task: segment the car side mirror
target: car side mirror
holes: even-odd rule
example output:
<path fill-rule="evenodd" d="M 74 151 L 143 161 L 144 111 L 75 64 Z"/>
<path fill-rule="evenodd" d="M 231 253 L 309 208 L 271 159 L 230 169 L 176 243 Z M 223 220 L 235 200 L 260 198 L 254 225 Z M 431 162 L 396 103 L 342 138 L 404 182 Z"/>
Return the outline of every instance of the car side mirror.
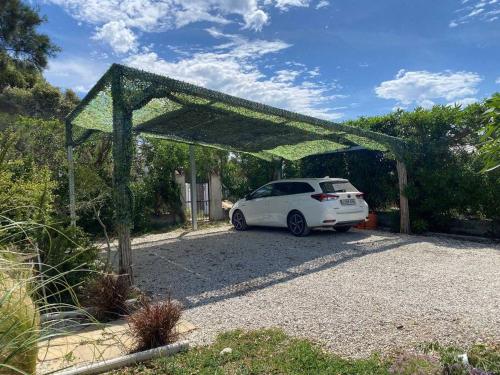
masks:
<path fill-rule="evenodd" d="M 247 200 L 251 200 L 252 199 L 252 195 L 250 193 L 246 195 L 245 198 Z"/>

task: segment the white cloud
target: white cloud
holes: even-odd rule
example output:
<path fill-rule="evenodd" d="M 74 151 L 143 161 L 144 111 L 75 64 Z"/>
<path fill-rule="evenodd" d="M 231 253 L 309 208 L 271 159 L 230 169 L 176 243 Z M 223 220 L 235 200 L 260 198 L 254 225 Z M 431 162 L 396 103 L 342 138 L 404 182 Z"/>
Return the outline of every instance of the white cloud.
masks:
<path fill-rule="evenodd" d="M 250 13 L 244 15 L 245 25 L 246 23 L 246 28 L 257 30 L 257 31 L 262 29 L 264 25 L 268 24 L 269 16 L 265 12 L 260 9 L 258 9 Z"/>
<path fill-rule="evenodd" d="M 495 82 L 498 84 L 500 84 L 500 77 L 498 77 Z"/>
<path fill-rule="evenodd" d="M 108 67 L 108 65 L 97 62 L 91 59 L 75 59 L 67 58 L 63 58 L 49 61 L 48 67 L 44 72 L 44 77 L 53 84 L 58 87 L 69 88 L 81 94 L 85 94 L 91 87 L 102 75 Z"/>
<path fill-rule="evenodd" d="M 465 98 L 459 99 L 452 102 L 448 103 L 448 105 L 459 105 L 463 107 L 465 107 L 471 104 L 477 103 L 479 101 L 477 98 L 473 97 L 467 97 Z"/>
<path fill-rule="evenodd" d="M 277 71 L 275 76 L 272 78 L 277 82 L 292 82 L 302 73 L 299 71 L 290 70 L 284 69 L 286 70 L 281 70 Z"/>
<path fill-rule="evenodd" d="M 276 0 L 275 3 L 276 7 L 283 10 L 287 10 L 290 7 L 308 7 L 310 3 L 310 0 Z"/>
<path fill-rule="evenodd" d="M 315 8 L 318 9 L 329 6 L 329 1 L 325 0 L 320 0 L 317 4 Z"/>
<path fill-rule="evenodd" d="M 449 24 L 449 27 L 453 28 L 474 21 L 493 22 L 499 19 L 500 11 L 500 1 L 496 0 L 476 0 L 474 1 L 462 1 L 463 6 L 455 11 L 457 17 L 452 20 Z"/>
<path fill-rule="evenodd" d="M 435 104 L 436 103 L 431 100 L 427 99 L 424 99 L 418 103 L 420 107 L 422 107 L 426 109 L 428 109 L 432 108 Z"/>
<path fill-rule="evenodd" d="M 112 21 L 105 24 L 101 27 L 97 29 L 96 34 L 92 37 L 96 40 L 101 40 L 108 43 L 115 52 L 120 53 L 125 53 L 136 50 L 137 46 L 137 42 L 135 34 L 127 27 L 124 21 L 121 20 L 117 21 Z"/>
<path fill-rule="evenodd" d="M 428 107 L 433 105 L 435 99 L 444 99 L 448 101 L 469 97 L 477 93 L 477 86 L 482 80 L 477 73 L 469 72 L 454 72 L 448 71 L 436 73 L 425 71 L 410 71 L 400 70 L 396 75 L 395 79 L 382 82 L 375 90 L 377 96 L 386 99 L 396 99 L 400 105 L 404 106 L 414 103 L 421 106 Z"/>
<path fill-rule="evenodd" d="M 332 119 L 340 118 L 341 114 L 327 108 L 328 102 L 345 96 L 331 93 L 340 88 L 334 83 L 315 82 L 320 76 L 319 68 L 310 69 L 304 65 L 293 62 L 277 69 L 274 61 L 270 67 L 268 57 L 291 46 L 281 40 L 247 40 L 240 35 L 224 33 L 213 27 L 206 29 L 213 38 L 224 39 L 224 42 L 210 49 L 182 50 L 174 46 L 168 46 L 179 58 L 166 61 L 154 51 L 154 46 L 142 46 L 139 36 L 145 33 L 163 32 L 197 22 L 203 21 L 218 25 L 237 22 L 242 29 L 260 30 L 270 22 L 268 11 L 273 7 L 284 11 L 292 7 L 308 7 L 313 0 L 44 0 L 62 7 L 80 23 L 93 25 L 96 31 L 92 38 L 109 44 L 115 53 L 126 55 L 121 59 L 125 64 L 152 71 L 245 98 L 315 116 Z M 53 62 L 46 75 L 51 82 L 85 92 L 95 83 L 104 70 L 100 68 L 81 70 L 85 66 L 92 66 L 92 62 L 62 60 Z M 318 5 L 324 6 L 325 1 L 318 0 Z M 72 66 L 64 66 L 67 61 Z"/>
<path fill-rule="evenodd" d="M 135 45 L 137 31 L 150 32 L 160 32 L 185 26 L 192 23 L 203 21 L 219 24 L 225 24 L 234 22 L 233 16 L 240 16 L 243 28 L 259 31 L 269 22 L 269 15 L 264 11 L 272 5 L 282 10 L 292 7 L 306 7 L 310 5 L 310 0 L 237 0 L 44 0 L 46 1 L 61 6 L 73 17 L 79 21 L 94 25 L 98 28 L 94 38 L 109 42 L 112 47 L 118 46 L 119 52 L 132 50 Z M 119 35 L 113 36 L 112 31 L 117 31 Z M 324 4 L 324 0 L 319 2 Z"/>
<path fill-rule="evenodd" d="M 301 67 L 297 69 L 289 67 L 267 77 L 258 67 L 258 60 L 265 55 L 277 53 L 291 46 L 279 40 L 274 41 L 256 40 L 252 41 L 233 37 L 231 42 L 217 47 L 213 50 L 199 52 L 175 61 L 168 61 L 160 57 L 154 52 L 133 54 L 124 60 L 125 64 L 196 84 L 240 97 L 315 116 L 332 119 L 340 118 L 342 114 L 328 109 L 326 104 L 336 96 L 331 95 L 331 91 L 336 88 L 334 84 L 328 85 L 308 81 L 308 70 Z"/>

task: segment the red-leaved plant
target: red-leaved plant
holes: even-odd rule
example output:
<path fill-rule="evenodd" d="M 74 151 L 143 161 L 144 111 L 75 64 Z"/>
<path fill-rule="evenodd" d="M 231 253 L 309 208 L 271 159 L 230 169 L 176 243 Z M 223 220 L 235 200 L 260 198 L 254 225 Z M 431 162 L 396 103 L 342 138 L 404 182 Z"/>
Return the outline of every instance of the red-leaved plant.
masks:
<path fill-rule="evenodd" d="M 90 309 L 95 318 L 101 321 L 116 319 L 123 315 L 128 314 L 126 302 L 131 293 L 131 288 L 125 276 L 112 274 L 102 274 L 91 280 L 84 288 L 83 297 L 84 302 Z"/>
<path fill-rule="evenodd" d="M 136 344 L 136 350 L 138 351 L 150 349 L 166 345 L 175 342 L 179 336 L 176 326 L 182 314 L 182 308 L 180 304 L 171 300 L 170 295 L 165 301 L 155 302 L 144 300 L 142 307 L 127 318 L 132 336 L 135 340 Z"/>

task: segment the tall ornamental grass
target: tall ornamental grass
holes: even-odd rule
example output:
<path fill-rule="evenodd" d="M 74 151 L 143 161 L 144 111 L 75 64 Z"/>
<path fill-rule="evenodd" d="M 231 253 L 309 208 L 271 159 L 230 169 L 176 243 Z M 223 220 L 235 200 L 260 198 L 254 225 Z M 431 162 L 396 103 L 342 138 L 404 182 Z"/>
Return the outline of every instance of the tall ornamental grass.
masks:
<path fill-rule="evenodd" d="M 32 222 L 15 222 L 0 214 L 0 375 L 7 374 L 35 374 L 39 344 L 67 333 L 67 326 L 78 324 L 70 319 L 49 320 L 42 324 L 40 317 L 44 314 L 67 310 L 79 310 L 80 314 L 88 315 L 80 308 L 75 294 L 72 287 L 67 281 L 75 270 L 92 274 L 92 270 L 87 269 L 85 264 L 71 268 L 64 266 L 75 260 L 70 256 L 51 266 L 43 265 L 40 262 L 43 249 L 39 249 L 36 239 L 41 231 L 47 231 L 48 227 Z M 70 302 L 53 302 L 61 300 L 57 296 L 64 292 L 72 297 Z M 54 291 L 54 285 L 57 285 L 57 291 Z M 64 272 L 53 272 L 60 269 Z"/>

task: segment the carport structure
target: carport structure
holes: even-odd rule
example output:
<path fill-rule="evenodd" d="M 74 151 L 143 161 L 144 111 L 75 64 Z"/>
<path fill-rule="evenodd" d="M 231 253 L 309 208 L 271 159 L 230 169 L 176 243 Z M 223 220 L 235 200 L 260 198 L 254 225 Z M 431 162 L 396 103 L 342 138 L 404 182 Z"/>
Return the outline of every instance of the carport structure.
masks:
<path fill-rule="evenodd" d="M 114 167 L 113 173 L 116 222 L 119 244 L 119 271 L 132 277 L 130 230 L 132 223 L 133 197 L 130 187 L 130 173 L 134 151 L 134 135 L 138 134 L 196 145 L 200 145 L 249 154 L 270 161 L 278 159 L 297 160 L 311 155 L 353 150 L 361 148 L 389 152 L 396 158 L 400 193 L 401 232 L 409 233 L 409 220 L 408 201 L 404 194 L 407 178 L 404 158 L 408 145 L 401 139 L 384 134 L 328 121 L 280 109 L 232 96 L 184 82 L 117 64 L 113 64 L 66 119 L 66 134 L 69 166 L 71 219 L 73 224 L 76 219 L 72 148 L 82 143 L 97 131 L 112 133 L 113 143 L 112 151 Z M 74 136 L 74 126 L 85 129 L 78 137 Z"/>

